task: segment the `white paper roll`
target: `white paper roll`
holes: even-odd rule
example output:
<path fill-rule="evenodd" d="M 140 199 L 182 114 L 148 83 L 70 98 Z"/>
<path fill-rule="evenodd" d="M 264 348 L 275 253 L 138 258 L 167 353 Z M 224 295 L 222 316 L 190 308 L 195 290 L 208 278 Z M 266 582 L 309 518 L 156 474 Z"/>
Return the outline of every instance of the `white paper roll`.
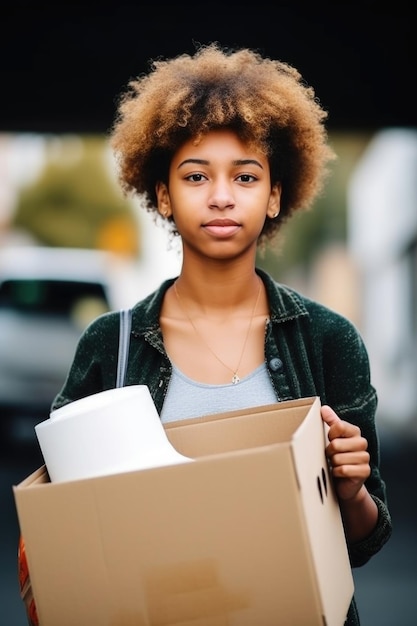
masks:
<path fill-rule="evenodd" d="M 193 460 L 178 453 L 169 442 L 147 386 L 143 385 L 134 385 L 107 390 L 75 401 L 51 412 L 50 418 L 36 425 L 35 431 L 51 482 L 60 482 L 187 462 Z"/>

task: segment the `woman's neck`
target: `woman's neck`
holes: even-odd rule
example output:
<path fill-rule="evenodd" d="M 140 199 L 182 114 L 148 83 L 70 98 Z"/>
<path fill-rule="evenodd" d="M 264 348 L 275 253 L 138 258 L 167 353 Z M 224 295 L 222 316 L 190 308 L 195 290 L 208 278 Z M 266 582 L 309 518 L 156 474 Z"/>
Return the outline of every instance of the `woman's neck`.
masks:
<path fill-rule="evenodd" d="M 252 272 L 242 273 L 237 273 L 233 276 L 204 274 L 202 277 L 196 274 L 188 275 L 182 271 L 176 282 L 176 286 L 181 298 L 199 314 L 214 314 L 219 310 L 223 316 L 228 309 L 236 314 L 236 310 L 240 308 L 246 309 L 249 304 L 254 301 L 262 284 L 261 280 L 253 269 Z"/>

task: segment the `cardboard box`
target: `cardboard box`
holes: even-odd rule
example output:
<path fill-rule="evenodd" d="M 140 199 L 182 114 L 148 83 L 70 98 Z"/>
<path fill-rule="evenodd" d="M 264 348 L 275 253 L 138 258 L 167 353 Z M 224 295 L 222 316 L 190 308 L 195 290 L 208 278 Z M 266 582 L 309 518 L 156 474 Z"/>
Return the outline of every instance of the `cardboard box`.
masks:
<path fill-rule="evenodd" d="M 196 458 L 195 462 L 63 483 L 49 483 L 46 468 L 40 468 L 13 489 L 21 530 L 26 543 L 27 557 L 41 626 L 342 626 L 353 594 L 353 581 L 338 504 L 333 490 L 325 455 L 325 429 L 320 416 L 320 400 L 314 397 L 168 424 L 165 430 L 173 446 L 184 455 Z"/>

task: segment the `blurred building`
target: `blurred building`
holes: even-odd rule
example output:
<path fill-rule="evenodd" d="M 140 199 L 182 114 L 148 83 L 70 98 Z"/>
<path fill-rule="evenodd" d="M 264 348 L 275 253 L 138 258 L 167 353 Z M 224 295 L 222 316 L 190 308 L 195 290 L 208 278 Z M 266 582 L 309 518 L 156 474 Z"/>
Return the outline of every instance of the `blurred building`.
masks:
<path fill-rule="evenodd" d="M 404 128 L 388 128 L 375 135 L 356 166 L 348 186 L 348 218 L 349 248 L 359 272 L 361 292 L 361 329 L 370 355 L 373 381 L 379 396 L 379 415 L 381 423 L 397 428 L 405 428 L 417 435 L 417 130 Z"/>

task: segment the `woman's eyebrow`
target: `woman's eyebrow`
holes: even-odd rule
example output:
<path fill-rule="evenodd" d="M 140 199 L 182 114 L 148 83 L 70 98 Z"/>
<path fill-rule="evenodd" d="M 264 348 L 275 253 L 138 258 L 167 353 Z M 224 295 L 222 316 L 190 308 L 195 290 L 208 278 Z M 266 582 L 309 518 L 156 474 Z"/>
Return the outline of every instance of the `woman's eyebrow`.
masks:
<path fill-rule="evenodd" d="M 179 164 L 177 168 L 178 169 L 185 165 L 190 163 L 194 164 L 205 165 L 209 165 L 209 161 L 201 159 L 193 158 L 188 158 L 190 159 L 186 159 L 180 163 Z"/>
<path fill-rule="evenodd" d="M 254 159 L 240 159 L 232 161 L 232 165 L 235 166 L 249 165 L 251 164 L 257 166 L 262 169 L 263 168 L 260 162 Z M 191 163 L 194 164 L 205 165 L 209 165 L 210 163 L 209 161 L 202 159 L 192 158 L 188 158 L 190 159 L 186 159 L 180 163 L 177 168 L 178 169 L 184 165 Z"/>
<path fill-rule="evenodd" d="M 257 166 L 263 169 L 263 168 L 260 162 L 254 159 L 241 159 L 233 161 L 233 165 L 235 166 L 248 165 L 252 164 Z"/>

